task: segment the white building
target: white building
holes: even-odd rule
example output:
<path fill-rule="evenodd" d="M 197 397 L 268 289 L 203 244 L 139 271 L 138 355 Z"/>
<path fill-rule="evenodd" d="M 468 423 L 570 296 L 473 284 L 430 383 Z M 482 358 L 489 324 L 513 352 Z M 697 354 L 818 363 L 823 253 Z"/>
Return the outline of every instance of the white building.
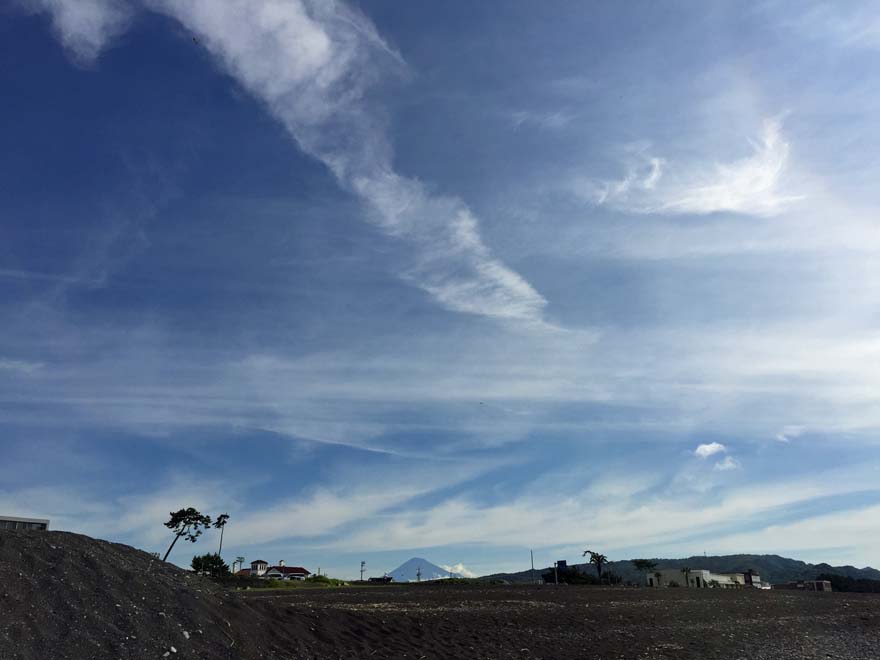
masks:
<path fill-rule="evenodd" d="M 45 519 L 27 518 L 8 516 L 0 516 L 0 529 L 36 530 L 47 530 L 49 526 L 49 520 Z"/>
<path fill-rule="evenodd" d="M 310 575 L 309 571 L 302 567 L 292 566 L 294 567 L 286 566 L 282 559 L 277 566 L 269 566 L 268 562 L 261 560 L 251 561 L 251 569 L 240 569 L 235 575 L 244 576 L 252 576 L 269 579 L 304 580 Z"/>
<path fill-rule="evenodd" d="M 260 577 L 264 575 L 267 571 L 269 566 L 267 561 L 262 560 L 256 560 L 251 563 L 251 568 L 249 572 L 250 575 L 254 575 Z"/>
<path fill-rule="evenodd" d="M 705 569 L 690 569 L 686 571 L 679 569 L 663 569 L 646 574 L 646 587 L 665 587 L 674 586 L 696 588 L 738 588 L 748 586 L 761 586 L 760 577 L 753 573 L 748 574 L 742 573 L 714 573 Z"/>

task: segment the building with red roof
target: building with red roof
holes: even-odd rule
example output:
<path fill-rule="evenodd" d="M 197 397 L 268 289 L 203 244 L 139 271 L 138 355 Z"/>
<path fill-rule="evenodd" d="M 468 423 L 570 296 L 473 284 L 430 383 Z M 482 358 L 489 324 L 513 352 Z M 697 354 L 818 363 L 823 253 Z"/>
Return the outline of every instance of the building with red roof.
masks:
<path fill-rule="evenodd" d="M 251 569 L 242 569 L 236 572 L 236 575 L 244 577 L 252 576 L 270 579 L 304 580 L 311 574 L 307 569 L 297 566 L 286 566 L 283 560 L 279 561 L 278 565 L 273 566 L 269 566 L 267 561 L 262 560 L 256 560 L 251 563 Z"/>

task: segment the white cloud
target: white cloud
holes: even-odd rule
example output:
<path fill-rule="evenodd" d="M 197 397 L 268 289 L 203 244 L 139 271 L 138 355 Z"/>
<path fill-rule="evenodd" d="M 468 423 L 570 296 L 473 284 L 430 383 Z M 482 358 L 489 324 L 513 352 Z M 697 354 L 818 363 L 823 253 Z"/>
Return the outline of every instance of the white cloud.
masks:
<path fill-rule="evenodd" d="M 780 442 L 787 443 L 794 439 L 798 438 L 806 432 L 806 427 L 798 425 L 786 425 L 780 432 L 776 434 L 775 439 Z"/>
<path fill-rule="evenodd" d="M 19 0 L 21 5 L 32 12 L 49 12 L 55 33 L 77 62 L 88 64 L 94 61 L 109 41 L 119 35 L 126 29 L 131 17 L 131 11 L 128 3 L 123 0 Z"/>
<path fill-rule="evenodd" d="M 465 567 L 463 563 L 459 562 L 459 563 L 453 565 L 449 565 L 441 564 L 441 568 L 451 573 L 457 574 L 463 577 L 470 578 L 476 577 L 477 574 Z"/>
<path fill-rule="evenodd" d="M 717 471 L 728 471 L 737 469 L 740 467 L 740 463 L 735 459 L 731 456 L 725 456 L 724 459 L 715 463 L 713 469 Z"/>
<path fill-rule="evenodd" d="M 693 214 L 702 215 L 720 212 L 730 212 L 761 216 L 774 216 L 802 197 L 781 192 L 783 176 L 789 161 L 789 145 L 782 137 L 780 121 L 768 118 L 764 123 L 760 139 L 751 142 L 752 155 L 727 163 L 698 163 L 682 166 L 642 151 L 631 154 L 626 176 L 619 180 L 577 179 L 572 187 L 576 193 L 594 203 L 633 213 L 646 214 Z"/>
<path fill-rule="evenodd" d="M 718 453 L 723 453 L 727 451 L 725 445 L 717 442 L 713 442 L 711 443 L 700 444 L 694 451 L 694 455 L 700 458 L 707 458 Z"/>

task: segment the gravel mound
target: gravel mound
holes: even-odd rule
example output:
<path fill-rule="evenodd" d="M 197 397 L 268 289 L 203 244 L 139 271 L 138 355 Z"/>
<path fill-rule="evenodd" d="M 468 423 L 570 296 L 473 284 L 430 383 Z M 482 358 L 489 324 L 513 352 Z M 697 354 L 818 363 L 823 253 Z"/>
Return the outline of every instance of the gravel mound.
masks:
<path fill-rule="evenodd" d="M 284 622 L 288 633 L 273 640 L 265 630 L 272 624 L 235 594 L 225 592 L 212 583 L 131 547 L 64 532 L 4 531 L 0 533 L 0 656 L 3 660 L 124 659 L 235 659 L 299 657 L 298 622 L 294 616 Z"/>

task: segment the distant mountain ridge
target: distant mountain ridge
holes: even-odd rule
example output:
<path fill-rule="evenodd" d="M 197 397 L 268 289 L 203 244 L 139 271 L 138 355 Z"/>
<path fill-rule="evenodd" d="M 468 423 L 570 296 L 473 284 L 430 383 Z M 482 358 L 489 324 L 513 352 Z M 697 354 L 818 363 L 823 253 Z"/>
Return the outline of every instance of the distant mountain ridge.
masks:
<path fill-rule="evenodd" d="M 717 556 L 696 556 L 680 559 L 652 558 L 658 569 L 674 569 L 678 568 L 705 569 L 718 573 L 741 572 L 752 569 L 758 573 L 764 582 L 779 583 L 797 580 L 814 579 L 821 573 L 842 575 L 850 578 L 880 580 L 880 571 L 871 567 L 859 568 L 852 566 L 832 566 L 826 563 L 810 564 L 802 561 L 775 555 L 738 554 Z M 610 572 L 620 576 L 626 581 L 642 583 L 643 578 L 629 560 L 609 562 L 603 566 L 603 572 Z M 534 575 L 530 570 L 514 573 L 502 573 L 485 576 L 481 579 L 501 579 L 514 583 L 528 582 L 548 570 L 552 570 L 552 566 L 544 569 L 536 569 Z M 568 565 L 576 566 L 582 571 L 595 572 L 595 567 L 585 563 Z"/>
<path fill-rule="evenodd" d="M 406 582 L 425 581 L 448 578 L 461 578 L 459 574 L 453 573 L 422 558 L 414 557 L 387 574 L 391 576 L 395 582 Z"/>

